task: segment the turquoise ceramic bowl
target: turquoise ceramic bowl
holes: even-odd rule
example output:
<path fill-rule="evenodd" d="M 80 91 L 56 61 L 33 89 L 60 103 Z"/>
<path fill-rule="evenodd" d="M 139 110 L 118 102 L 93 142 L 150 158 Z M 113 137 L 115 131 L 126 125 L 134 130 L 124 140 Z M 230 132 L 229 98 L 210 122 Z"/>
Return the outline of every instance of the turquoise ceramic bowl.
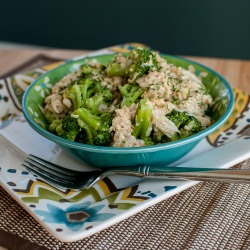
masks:
<path fill-rule="evenodd" d="M 42 111 L 44 96 L 49 93 L 52 86 L 64 76 L 70 72 L 74 71 L 81 65 L 85 63 L 90 58 L 68 62 L 44 74 L 32 83 L 25 93 L 23 99 L 22 105 L 25 118 L 33 129 L 46 138 L 58 144 L 76 156 L 94 167 L 133 166 L 138 165 L 162 163 L 167 164 L 172 163 L 185 155 L 193 149 L 198 143 L 198 142 L 217 129 L 226 121 L 232 111 L 234 102 L 234 96 L 233 91 L 228 82 L 220 75 L 214 71 L 197 63 L 182 58 L 166 55 L 161 55 L 169 62 L 187 69 L 192 70 L 198 75 L 203 78 L 203 82 L 209 92 L 215 100 L 215 105 L 211 110 L 209 115 L 213 118 L 214 122 L 210 127 L 190 137 L 173 142 L 144 147 L 130 148 L 117 148 L 97 146 L 83 144 L 66 140 L 51 133 L 47 129 L 47 124 Z M 113 56 L 109 54 L 95 57 L 98 62 L 105 63 L 111 60 Z"/>

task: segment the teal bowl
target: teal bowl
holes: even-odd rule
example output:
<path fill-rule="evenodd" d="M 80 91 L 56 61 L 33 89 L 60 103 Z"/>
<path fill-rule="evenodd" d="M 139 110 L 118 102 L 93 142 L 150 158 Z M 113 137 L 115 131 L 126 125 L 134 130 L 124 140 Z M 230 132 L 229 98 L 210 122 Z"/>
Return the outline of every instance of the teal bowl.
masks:
<path fill-rule="evenodd" d="M 233 109 L 234 101 L 234 96 L 233 91 L 229 83 L 220 75 L 214 71 L 202 65 L 183 58 L 167 55 L 160 55 L 170 63 L 180 66 L 186 69 L 192 69 L 202 80 L 207 90 L 212 96 L 215 102 L 209 113 L 213 120 L 212 125 L 200 132 L 187 138 L 172 142 L 151 146 L 131 148 L 118 148 L 98 146 L 88 145 L 70 141 L 53 134 L 47 130 L 48 125 L 42 111 L 44 98 L 50 91 L 53 85 L 68 73 L 74 71 L 89 60 L 90 58 L 67 62 L 64 64 L 44 74 L 32 83 L 24 94 L 22 104 L 24 115 L 27 121 L 33 129 L 43 136 L 61 146 L 68 151 L 85 162 L 95 167 L 116 167 L 163 163 L 168 164 L 178 160 L 189 152 L 204 138 L 220 127 L 228 118 Z M 100 63 L 106 63 L 110 61 L 114 55 L 110 54 L 93 57 Z"/>

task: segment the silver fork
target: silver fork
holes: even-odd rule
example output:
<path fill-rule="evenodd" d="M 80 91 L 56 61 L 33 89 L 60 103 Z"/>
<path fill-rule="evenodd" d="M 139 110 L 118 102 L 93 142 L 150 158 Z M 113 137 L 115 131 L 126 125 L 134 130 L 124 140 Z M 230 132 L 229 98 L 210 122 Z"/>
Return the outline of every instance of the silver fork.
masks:
<path fill-rule="evenodd" d="M 101 169 L 88 172 L 84 172 L 67 169 L 33 155 L 28 155 L 24 161 L 23 166 L 43 179 L 65 188 L 74 189 L 89 188 L 95 184 L 98 181 L 106 177 L 114 175 L 120 175 L 140 177 L 148 177 L 184 180 L 207 181 L 212 181 L 232 183 L 245 183 L 250 184 L 250 169 L 226 169 L 210 168 L 180 167 L 152 166 L 148 165 L 132 167 L 125 167 Z"/>

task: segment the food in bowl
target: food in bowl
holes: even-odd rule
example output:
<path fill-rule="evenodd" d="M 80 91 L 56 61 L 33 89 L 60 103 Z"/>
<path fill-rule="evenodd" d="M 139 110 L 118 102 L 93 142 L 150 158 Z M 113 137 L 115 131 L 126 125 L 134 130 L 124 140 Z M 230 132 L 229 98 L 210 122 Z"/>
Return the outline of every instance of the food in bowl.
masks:
<path fill-rule="evenodd" d="M 53 133 L 65 139 L 76 142 L 93 145 L 123 148 L 150 146 L 175 141 L 186 138 L 199 132 L 211 125 L 212 119 L 208 114 L 209 109 L 214 105 L 214 101 L 201 79 L 192 72 L 179 66 L 169 63 L 157 53 L 145 48 L 136 48 L 127 54 L 116 54 L 110 62 L 106 63 L 90 60 L 55 83 L 50 94 L 44 100 L 43 112 L 48 123 L 48 130 Z"/>
<path fill-rule="evenodd" d="M 53 86 L 71 72 L 76 72 L 84 65 L 89 64 L 94 62 L 103 65 L 107 65 L 113 62 L 115 63 L 114 59 L 117 55 L 113 53 L 106 53 L 108 54 L 96 55 L 93 57 L 71 60 L 45 73 L 35 80 L 25 92 L 22 101 L 22 105 L 24 116 L 31 127 L 42 136 L 56 143 L 76 157 L 80 159 L 94 167 L 117 167 L 153 164 L 167 165 L 176 161 L 188 153 L 203 139 L 208 135 L 220 128 L 226 121 L 233 110 L 234 100 L 234 93 L 229 83 L 220 75 L 216 72 L 204 66 L 192 61 L 179 57 L 168 55 L 160 54 L 160 57 L 164 59 L 168 63 L 192 72 L 200 79 L 205 87 L 206 91 L 212 97 L 213 103 L 205 112 L 210 118 L 211 125 L 201 131 L 187 137 L 173 141 L 167 141 L 167 143 L 159 143 L 152 145 L 137 147 L 122 147 L 100 146 L 82 143 L 63 138 L 49 131 L 50 124 L 45 117 L 45 105 L 44 101 L 46 97 L 51 94 Z M 46 113 L 47 119 L 50 112 Z"/>

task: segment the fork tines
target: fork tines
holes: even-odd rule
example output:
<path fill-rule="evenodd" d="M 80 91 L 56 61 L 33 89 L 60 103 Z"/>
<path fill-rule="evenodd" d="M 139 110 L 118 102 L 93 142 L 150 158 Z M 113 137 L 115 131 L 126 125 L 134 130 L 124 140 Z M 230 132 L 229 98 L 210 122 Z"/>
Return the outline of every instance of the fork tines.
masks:
<path fill-rule="evenodd" d="M 38 175 L 58 184 L 68 184 L 66 185 L 73 184 L 73 183 L 77 175 L 78 174 L 74 171 L 70 171 L 72 170 L 65 169 L 53 163 L 47 161 L 36 156 L 32 155 L 28 155 L 24 161 L 22 165 L 32 172 Z"/>

